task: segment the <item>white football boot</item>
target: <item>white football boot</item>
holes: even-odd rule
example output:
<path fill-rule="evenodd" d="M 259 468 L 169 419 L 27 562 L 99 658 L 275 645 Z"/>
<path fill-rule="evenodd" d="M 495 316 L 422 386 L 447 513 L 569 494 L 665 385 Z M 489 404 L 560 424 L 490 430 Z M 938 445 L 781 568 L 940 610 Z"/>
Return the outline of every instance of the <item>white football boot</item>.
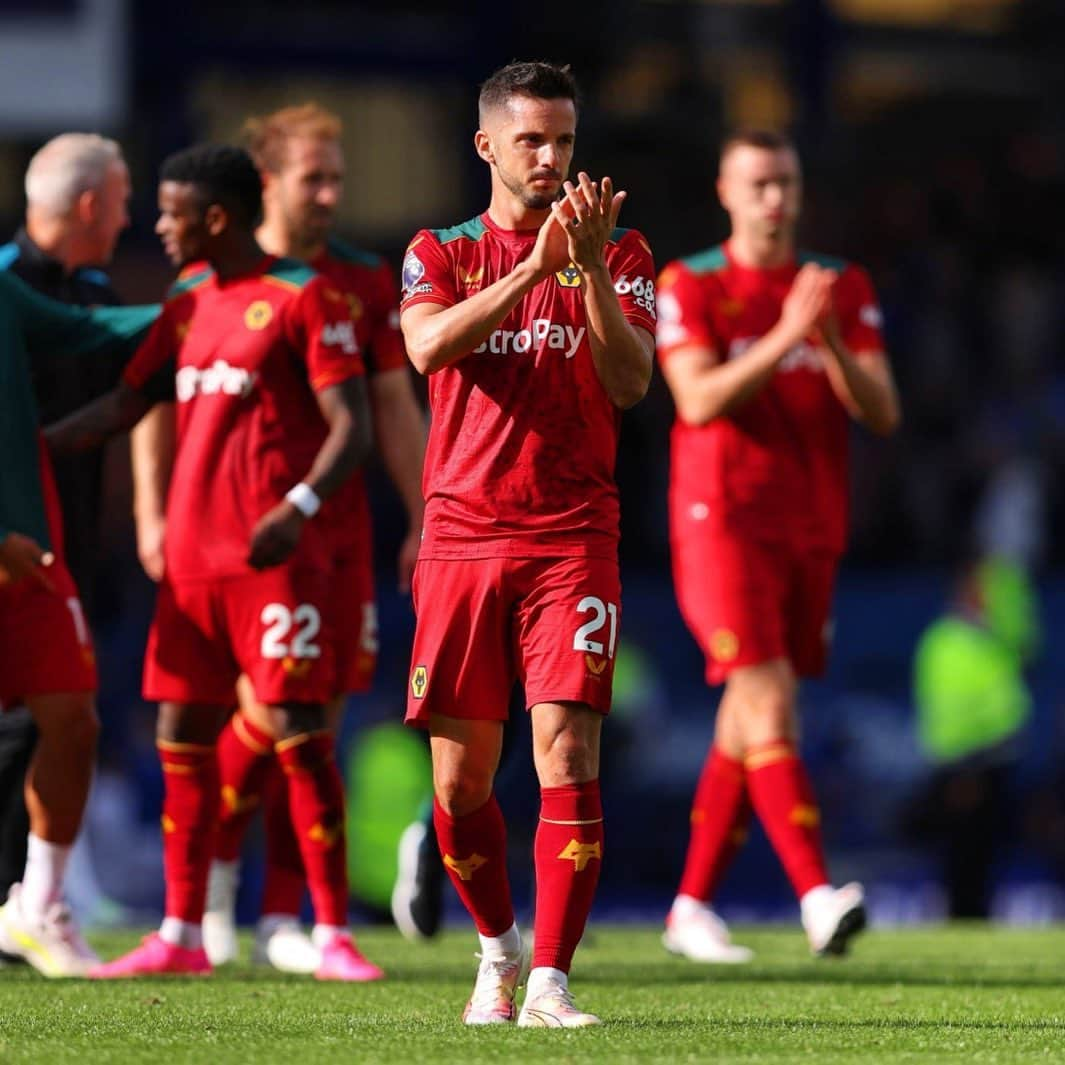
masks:
<path fill-rule="evenodd" d="M 482 955 L 474 988 L 463 1013 L 463 1023 L 472 1026 L 502 1024 L 514 1021 L 517 1012 L 514 1001 L 517 990 L 526 975 L 529 957 L 527 947 L 523 944 L 516 955 L 507 955 L 497 958 L 492 958 Z"/>
<path fill-rule="evenodd" d="M 11 888 L 6 902 L 0 910 L 0 949 L 20 956 L 44 975 L 50 977 L 85 977 L 90 968 L 99 964 L 100 959 L 82 938 L 68 906 L 62 901 L 53 902 L 40 918 L 24 913 L 21 903 L 21 884 L 15 883 Z"/>
<path fill-rule="evenodd" d="M 321 964 L 322 953 L 300 924 L 298 918 L 285 915 L 266 915 L 259 922 L 256 929 L 252 955 L 252 963 L 268 965 L 282 972 L 301 974 L 315 973 Z"/>
<path fill-rule="evenodd" d="M 753 958 L 753 952 L 749 948 L 732 943 L 729 931 L 725 923 L 710 906 L 685 896 L 676 899 L 666 920 L 666 927 L 662 937 L 662 942 L 667 951 L 700 963 L 717 964 L 740 964 L 748 962 Z"/>
<path fill-rule="evenodd" d="M 518 1027 L 547 1028 L 576 1028 L 601 1024 L 600 1018 L 595 1015 L 581 1011 L 576 1005 L 568 987 L 554 981 L 547 981 L 541 988 L 529 990 L 517 1020 Z"/>
<path fill-rule="evenodd" d="M 812 889 L 801 900 L 802 923 L 807 935 L 812 953 L 818 956 L 839 956 L 846 953 L 851 939 L 865 928 L 867 918 L 864 903 L 864 891 L 861 884 L 852 882 L 835 889 L 828 885 Z"/>

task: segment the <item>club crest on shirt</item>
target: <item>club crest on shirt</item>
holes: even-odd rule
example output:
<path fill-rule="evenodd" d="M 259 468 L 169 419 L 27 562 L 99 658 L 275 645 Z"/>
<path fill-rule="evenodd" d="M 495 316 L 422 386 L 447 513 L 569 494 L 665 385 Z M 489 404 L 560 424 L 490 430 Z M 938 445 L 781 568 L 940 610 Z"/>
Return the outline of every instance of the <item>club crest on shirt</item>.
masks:
<path fill-rule="evenodd" d="M 712 633 L 709 643 L 710 653 L 717 662 L 729 662 L 735 659 L 739 652 L 739 640 L 735 633 L 726 629 L 717 629 Z"/>
<path fill-rule="evenodd" d="M 571 263 L 561 271 L 556 272 L 555 276 L 558 283 L 561 287 L 570 288 L 579 288 L 581 284 L 581 275 L 575 264 Z"/>
<path fill-rule="evenodd" d="M 423 699 L 427 688 L 428 678 L 427 666 L 422 665 L 417 665 L 412 673 L 410 683 L 412 694 L 415 699 Z"/>
<path fill-rule="evenodd" d="M 249 305 L 244 314 L 244 323 L 249 330 L 259 331 L 265 328 L 273 318 L 273 310 L 269 302 L 262 300 L 256 300 Z"/>

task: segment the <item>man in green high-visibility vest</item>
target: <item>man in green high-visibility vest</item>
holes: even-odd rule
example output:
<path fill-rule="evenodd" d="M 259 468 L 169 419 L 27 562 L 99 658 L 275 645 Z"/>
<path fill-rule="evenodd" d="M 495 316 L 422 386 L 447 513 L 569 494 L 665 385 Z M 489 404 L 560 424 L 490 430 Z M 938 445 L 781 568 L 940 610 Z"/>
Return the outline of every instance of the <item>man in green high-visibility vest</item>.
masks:
<path fill-rule="evenodd" d="M 919 743 L 936 770 L 913 826 L 941 846 L 950 917 L 980 918 L 989 916 L 992 866 L 1008 816 L 1010 776 L 1020 754 L 1022 733 L 1031 711 L 1031 697 L 1023 671 L 1038 647 L 1039 631 L 1035 594 L 1022 567 L 1002 559 L 987 559 L 965 569 L 951 610 L 931 624 L 921 637 L 915 654 L 913 679 Z"/>

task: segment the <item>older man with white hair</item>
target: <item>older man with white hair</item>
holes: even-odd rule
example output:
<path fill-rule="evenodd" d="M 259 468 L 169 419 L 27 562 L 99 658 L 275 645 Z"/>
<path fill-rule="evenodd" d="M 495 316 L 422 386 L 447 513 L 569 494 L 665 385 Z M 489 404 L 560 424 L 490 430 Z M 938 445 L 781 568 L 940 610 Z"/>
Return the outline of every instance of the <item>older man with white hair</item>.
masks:
<path fill-rule="evenodd" d="M 0 246 L 0 270 L 8 270 L 41 293 L 63 302 L 85 306 L 114 305 L 119 301 L 102 266 L 110 261 L 120 233 L 128 225 L 129 173 L 117 142 L 92 133 L 63 133 L 44 144 L 32 158 L 25 175 L 26 207 L 25 223 L 10 243 Z M 22 707 L 0 714 L 0 903 L 14 883 L 22 880 L 27 861 L 29 823 L 23 792 L 24 778 L 36 744 L 37 733 L 28 709 Z M 96 564 L 103 459 L 97 452 L 55 460 L 54 466 L 66 537 L 66 560 L 87 613 L 92 618 L 94 568 Z M 30 368 L 41 424 L 51 423 L 111 389 L 122 369 L 114 354 L 94 360 L 70 360 L 58 352 L 53 355 L 33 354 Z"/>

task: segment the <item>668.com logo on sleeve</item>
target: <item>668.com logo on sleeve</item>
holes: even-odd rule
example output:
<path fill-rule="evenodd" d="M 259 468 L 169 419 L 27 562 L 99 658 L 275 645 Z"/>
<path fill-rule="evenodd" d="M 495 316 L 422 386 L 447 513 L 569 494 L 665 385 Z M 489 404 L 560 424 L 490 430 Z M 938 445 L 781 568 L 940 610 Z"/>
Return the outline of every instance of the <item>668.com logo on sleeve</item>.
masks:
<path fill-rule="evenodd" d="M 655 281 L 641 276 L 630 279 L 627 274 L 623 274 L 615 280 L 614 289 L 619 296 L 633 295 L 635 304 L 648 312 L 654 318 L 656 314 Z"/>

